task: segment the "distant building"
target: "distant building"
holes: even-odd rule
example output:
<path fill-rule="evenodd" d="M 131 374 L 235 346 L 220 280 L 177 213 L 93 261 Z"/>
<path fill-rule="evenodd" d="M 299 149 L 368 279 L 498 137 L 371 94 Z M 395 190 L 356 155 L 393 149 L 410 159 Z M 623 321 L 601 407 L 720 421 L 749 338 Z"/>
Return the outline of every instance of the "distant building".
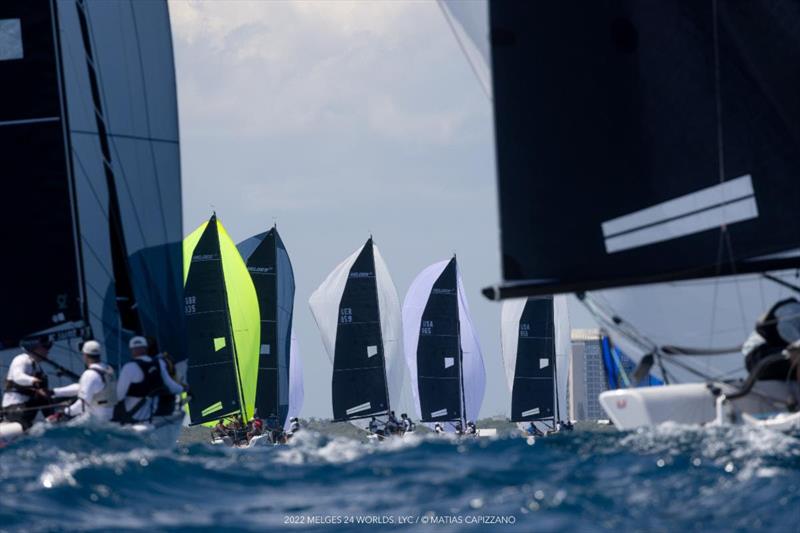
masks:
<path fill-rule="evenodd" d="M 600 405 L 598 399 L 599 394 L 607 389 L 607 378 L 603 364 L 602 336 L 599 329 L 572 329 L 571 334 L 572 352 L 568 382 L 568 395 L 569 415 L 572 420 L 595 420 L 607 418 Z"/>

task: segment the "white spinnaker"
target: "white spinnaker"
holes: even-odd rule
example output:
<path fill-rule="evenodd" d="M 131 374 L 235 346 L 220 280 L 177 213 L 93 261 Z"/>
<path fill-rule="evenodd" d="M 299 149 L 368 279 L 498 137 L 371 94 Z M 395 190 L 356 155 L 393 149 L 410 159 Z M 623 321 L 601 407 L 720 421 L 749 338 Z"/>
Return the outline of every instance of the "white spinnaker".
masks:
<path fill-rule="evenodd" d="M 460 330 L 460 338 L 462 353 L 462 368 L 463 390 L 465 406 L 465 416 L 467 421 L 477 421 L 485 392 L 485 369 L 476 330 L 473 324 L 460 271 L 457 264 L 458 294 Z"/>
<path fill-rule="evenodd" d="M 556 295 L 553 299 L 555 346 L 555 359 L 557 378 L 557 390 L 558 412 L 562 420 L 568 419 L 567 395 L 567 386 L 569 370 L 569 363 L 571 359 L 572 350 L 571 335 L 571 328 L 568 309 L 568 301 L 566 295 Z"/>
<path fill-rule="evenodd" d="M 591 297 L 635 328 L 639 333 L 660 346 L 669 345 L 706 349 L 735 347 L 741 345 L 753 330 L 756 320 L 778 300 L 792 296 L 792 291 L 755 274 L 693 281 L 656 284 L 592 292 Z M 704 379 L 668 362 L 674 359 L 712 377 L 736 378 L 745 375 L 743 354 L 737 352 L 729 355 L 701 356 L 670 356 L 664 358 L 671 379 L 678 382 L 698 382 Z M 625 354 L 637 361 L 648 351 L 611 328 L 607 330 L 614 342 Z M 773 274 L 790 282 L 796 281 L 794 271 Z M 662 378 L 657 364 L 651 371 Z"/>
<path fill-rule="evenodd" d="M 287 417 L 284 427 L 285 432 L 289 430 L 291 417 L 298 417 L 302 409 L 304 398 L 304 386 L 302 361 L 300 356 L 297 338 L 292 327 L 290 342 L 289 381 L 289 401 Z"/>
<path fill-rule="evenodd" d="M 402 316 L 399 298 L 396 287 L 390 275 L 386 264 L 377 246 L 373 242 L 373 252 L 381 327 L 381 333 L 383 344 L 383 349 L 390 403 L 393 410 L 401 409 L 403 385 L 405 374 L 405 365 L 402 354 Z"/>
<path fill-rule="evenodd" d="M 446 260 L 429 266 L 417 275 L 409 288 L 404 301 L 402 311 L 403 335 L 403 343 L 406 363 L 409 371 L 409 378 L 415 411 L 417 418 L 422 418 L 418 384 L 417 361 L 417 351 L 421 321 L 422 316 L 434 283 L 450 261 Z"/>
<path fill-rule="evenodd" d="M 417 374 L 417 351 L 421 318 L 434 284 L 450 261 L 444 260 L 425 268 L 412 282 L 403 304 L 403 332 L 406 363 L 408 367 L 414 406 L 417 417 L 421 418 L 421 412 Z M 460 339 L 463 363 L 462 370 L 466 419 L 474 421 L 478 419 L 485 389 L 485 370 L 478 340 L 471 318 L 460 273 L 457 269 L 458 289 L 458 303 L 460 327 Z"/>
<path fill-rule="evenodd" d="M 351 267 L 361 253 L 361 247 L 336 267 L 313 293 L 309 299 L 309 305 L 319 330 L 325 350 L 332 365 L 334 361 L 340 302 L 342 297 Z"/>
<path fill-rule="evenodd" d="M 516 364 L 519 334 L 519 323 L 528 298 L 518 298 L 503 301 L 501 311 L 501 354 L 505 370 L 509 393 L 513 393 L 513 386 L 516 368 Z"/>

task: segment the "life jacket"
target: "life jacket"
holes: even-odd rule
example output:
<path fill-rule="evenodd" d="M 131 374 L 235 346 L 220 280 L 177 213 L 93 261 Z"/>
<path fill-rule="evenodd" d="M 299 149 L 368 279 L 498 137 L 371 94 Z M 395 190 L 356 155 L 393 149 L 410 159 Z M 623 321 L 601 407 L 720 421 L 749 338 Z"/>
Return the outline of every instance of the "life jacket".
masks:
<path fill-rule="evenodd" d="M 96 372 L 102 380 L 104 385 L 103 389 L 95 394 L 92 399 L 86 402 L 90 407 L 112 407 L 117 403 L 116 390 L 116 377 L 112 367 L 104 365 L 98 365 L 100 368 L 94 366 L 94 364 L 87 369 Z"/>
<path fill-rule="evenodd" d="M 127 396 L 135 398 L 144 398 L 156 396 L 163 392 L 165 386 L 161 374 L 158 358 L 152 358 L 149 362 L 141 359 L 135 359 L 131 362 L 137 364 L 142 372 L 144 377 L 142 381 L 137 383 L 131 383 L 128 389 Z"/>

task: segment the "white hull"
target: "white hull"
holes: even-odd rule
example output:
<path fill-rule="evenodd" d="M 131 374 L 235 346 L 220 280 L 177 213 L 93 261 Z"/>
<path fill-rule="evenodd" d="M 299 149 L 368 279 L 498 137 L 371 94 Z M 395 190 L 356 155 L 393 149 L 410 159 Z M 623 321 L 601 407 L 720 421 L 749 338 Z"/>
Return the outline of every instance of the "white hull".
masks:
<path fill-rule="evenodd" d="M 782 381 L 761 381 L 756 384 L 750 394 L 723 405 L 709 387 L 703 383 L 684 384 L 624 389 L 602 392 L 599 397 L 600 404 L 616 427 L 621 430 L 630 430 L 642 427 L 652 427 L 666 422 L 701 425 L 716 423 L 747 422 L 750 418 L 757 425 L 766 425 L 765 421 L 760 419 L 756 420 L 752 415 L 764 415 L 775 414 L 778 409 L 770 399 L 785 401 L 792 393 L 790 385 Z M 735 393 L 737 388 L 724 384 L 713 384 L 724 393 Z M 785 421 L 773 424 L 777 427 Z"/>

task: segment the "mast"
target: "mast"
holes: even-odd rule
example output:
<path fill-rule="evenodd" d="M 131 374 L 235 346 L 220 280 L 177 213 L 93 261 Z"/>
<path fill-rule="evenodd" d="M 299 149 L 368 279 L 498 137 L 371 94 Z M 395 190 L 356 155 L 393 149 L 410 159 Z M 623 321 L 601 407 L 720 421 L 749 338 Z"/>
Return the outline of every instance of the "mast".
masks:
<path fill-rule="evenodd" d="M 378 338 L 384 355 L 382 364 L 383 368 L 384 384 L 385 391 L 387 402 L 387 412 L 391 413 L 391 398 L 389 392 L 388 376 L 386 356 L 386 348 L 383 341 L 383 337 L 381 317 L 381 309 L 378 294 L 378 282 L 377 269 L 375 264 L 374 243 L 372 234 L 370 234 L 369 241 L 371 247 L 373 247 L 372 252 L 372 261 L 373 271 L 375 274 L 375 291 L 374 291 L 376 306 L 378 310 Z"/>
<path fill-rule="evenodd" d="M 466 421 L 466 405 L 463 375 L 463 351 L 461 343 L 461 326 L 460 315 L 458 273 L 458 268 L 456 255 L 454 252 L 453 259 L 455 266 L 455 285 L 456 307 L 456 313 L 457 333 L 459 357 L 459 384 L 461 416 L 460 415 L 462 429 L 465 429 Z"/>

